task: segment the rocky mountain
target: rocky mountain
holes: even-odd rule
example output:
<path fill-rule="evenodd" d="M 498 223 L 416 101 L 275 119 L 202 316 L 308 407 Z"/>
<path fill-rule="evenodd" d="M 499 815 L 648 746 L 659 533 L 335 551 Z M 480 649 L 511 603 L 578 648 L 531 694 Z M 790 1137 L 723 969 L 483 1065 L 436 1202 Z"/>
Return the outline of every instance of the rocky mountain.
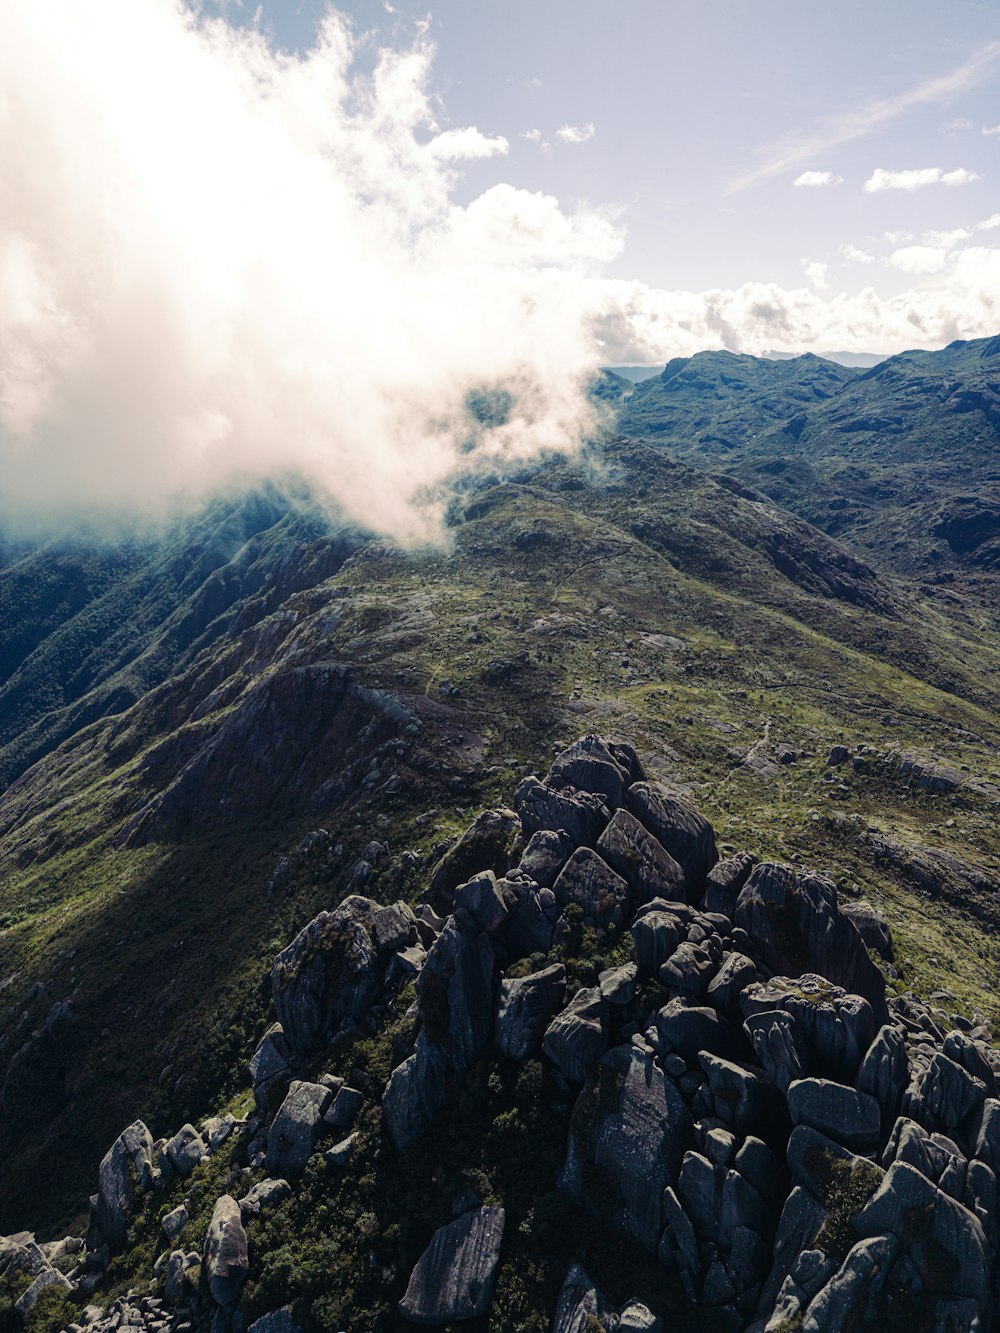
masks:
<path fill-rule="evenodd" d="M 846 368 L 810 355 L 776 363 L 714 351 L 668 363 L 659 378 L 637 385 L 620 418 L 621 429 L 663 442 L 675 455 L 736 476 L 841 540 L 878 568 L 924 583 L 943 597 L 972 598 L 989 614 L 995 609 L 1000 519 L 1000 472 L 996 461 L 1000 430 L 1000 338 L 955 343 L 938 352 L 909 352 L 888 358 L 867 370 Z"/>
<path fill-rule="evenodd" d="M 0 570 L 0 1006 L 0 1318 L 12 1328 L 308 1329 L 552 1329 L 863 1327 L 904 1316 L 913 1328 L 990 1327 L 995 1239 L 992 1138 L 1000 908 L 998 626 L 979 598 L 990 572 L 954 556 L 954 583 L 933 583 L 886 545 L 813 521 L 799 492 L 779 503 L 760 485 L 758 442 L 801 409 L 804 437 L 859 390 L 888 403 L 900 385 L 812 358 L 735 366 L 715 359 L 633 387 L 604 382 L 628 434 L 467 486 L 452 506 L 445 545 L 408 552 L 336 524 L 301 497 L 243 496 L 147 536 L 6 547 Z M 643 397 L 674 381 L 677 438 L 628 424 Z M 701 393 L 708 433 L 753 425 L 720 460 L 683 419 Z M 930 353 L 921 374 L 927 419 L 958 429 L 935 395 L 943 372 Z M 965 384 L 987 344 L 942 353 Z M 936 436 L 904 466 L 942 468 L 949 444 Z"/>

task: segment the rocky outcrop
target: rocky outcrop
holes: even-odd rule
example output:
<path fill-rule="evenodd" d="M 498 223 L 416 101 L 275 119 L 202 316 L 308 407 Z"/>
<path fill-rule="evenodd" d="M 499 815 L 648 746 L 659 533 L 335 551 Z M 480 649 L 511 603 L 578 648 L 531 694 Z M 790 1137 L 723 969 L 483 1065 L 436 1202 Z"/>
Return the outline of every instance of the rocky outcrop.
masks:
<path fill-rule="evenodd" d="M 267 1147 L 267 1170 L 277 1176 L 298 1175 L 303 1172 L 325 1128 L 323 1117 L 334 1095 L 327 1086 L 303 1081 L 294 1081 L 274 1118 L 269 1131 Z"/>
<path fill-rule="evenodd" d="M 561 964 L 555 964 L 535 973 L 502 982 L 493 1042 L 502 1055 L 514 1060 L 523 1061 L 537 1054 L 549 1023 L 562 1006 L 566 983 L 566 968 Z"/>
<path fill-rule="evenodd" d="M 128 1221 L 143 1195 L 153 1187 L 154 1177 L 152 1136 L 143 1122 L 137 1121 L 122 1132 L 100 1164 L 96 1219 L 103 1239 L 114 1249 L 124 1243 Z"/>
<path fill-rule="evenodd" d="M 416 1325 L 441 1325 L 480 1317 L 489 1311 L 505 1222 L 505 1210 L 494 1207 L 474 1207 L 436 1232 L 411 1274 L 399 1310 L 406 1320 Z"/>
<path fill-rule="evenodd" d="M 219 1305 L 228 1307 L 238 1299 L 249 1270 L 246 1233 L 243 1227 L 239 1204 L 230 1195 L 223 1195 L 216 1203 L 205 1239 L 203 1269 L 213 1300 Z"/>

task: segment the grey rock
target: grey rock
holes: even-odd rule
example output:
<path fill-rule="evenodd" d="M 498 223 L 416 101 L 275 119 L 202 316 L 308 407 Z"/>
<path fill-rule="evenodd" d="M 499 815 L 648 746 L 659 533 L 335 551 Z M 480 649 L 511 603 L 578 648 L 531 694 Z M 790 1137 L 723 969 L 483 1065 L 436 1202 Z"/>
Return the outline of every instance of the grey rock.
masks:
<path fill-rule="evenodd" d="M 205 1239 L 203 1259 L 203 1269 L 213 1299 L 221 1306 L 230 1305 L 238 1299 L 249 1270 L 246 1234 L 242 1222 L 239 1204 L 230 1195 L 222 1195 L 216 1203 Z"/>
<path fill-rule="evenodd" d="M 484 1207 L 467 1212 L 435 1233 L 428 1248 L 418 1261 L 410 1277 L 405 1294 L 399 1305 L 400 1313 L 412 1323 L 423 1325 L 443 1324 L 484 1316 L 490 1308 L 506 1215 L 502 1208 Z"/>
<path fill-rule="evenodd" d="M 557 1067 L 564 1076 L 572 1081 L 583 1083 L 588 1070 L 602 1055 L 607 1044 L 608 1024 L 608 1007 L 598 987 L 580 989 L 566 1008 L 552 1020 L 545 1033 L 542 1044 L 543 1052 Z"/>
<path fill-rule="evenodd" d="M 128 1219 L 135 1210 L 140 1198 L 153 1187 L 153 1140 L 143 1121 L 138 1121 L 124 1130 L 106 1154 L 100 1165 L 96 1220 L 105 1240 L 113 1250 L 124 1243 Z"/>
<path fill-rule="evenodd" d="M 284 1176 L 302 1174 L 316 1147 L 317 1142 L 324 1130 L 323 1116 L 332 1099 L 331 1090 L 323 1085 L 295 1080 L 292 1084 L 273 1121 L 268 1135 L 267 1168 L 272 1174 Z"/>
<path fill-rule="evenodd" d="M 733 1129 L 739 1135 L 753 1134 L 769 1137 L 775 1125 L 781 1123 L 784 1116 L 783 1105 L 775 1087 L 758 1072 L 735 1062 L 725 1060 L 708 1052 L 701 1052 L 699 1062 L 706 1077 L 706 1084 L 702 1090 L 711 1108 L 710 1113 Z"/>
<path fill-rule="evenodd" d="M 610 812 L 603 799 L 591 793 L 568 788 L 557 790 L 541 782 L 535 777 L 528 777 L 521 782 L 515 793 L 515 806 L 525 832 L 530 835 L 542 829 L 566 831 L 576 846 L 593 847 L 610 820 Z"/>
<path fill-rule="evenodd" d="M 551 887 L 576 846 L 569 834 L 561 830 L 541 829 L 533 834 L 528 842 L 517 868 L 539 887 Z"/>
<path fill-rule="evenodd" d="M 256 1104 L 259 1109 L 264 1109 L 275 1102 L 292 1077 L 291 1052 L 280 1023 L 275 1023 L 265 1032 L 250 1061 L 249 1071 Z"/>
<path fill-rule="evenodd" d="M 879 1105 L 883 1132 L 894 1123 L 900 1107 L 903 1093 L 909 1082 L 909 1066 L 905 1042 L 898 1029 L 887 1024 L 880 1028 L 864 1057 L 858 1072 L 856 1083 L 858 1090 L 872 1096 Z"/>
<path fill-rule="evenodd" d="M 756 867 L 738 897 L 734 921 L 754 942 L 756 954 L 771 971 L 796 978 L 806 973 L 817 974 L 868 1001 L 879 1024 L 888 1021 L 884 980 L 869 956 L 854 924 L 838 910 L 836 887 L 831 882 L 806 870 L 775 863 L 764 863 Z"/>
<path fill-rule="evenodd" d="M 597 850 L 610 867 L 626 880 L 636 903 L 644 903 L 659 897 L 683 901 L 686 896 L 684 873 L 680 865 L 636 818 L 623 809 L 618 809 L 597 842 Z"/>
<path fill-rule="evenodd" d="M 363 1103 L 363 1093 L 346 1085 L 339 1088 L 335 1093 L 332 1101 L 323 1115 L 324 1126 L 330 1132 L 335 1134 L 343 1132 L 351 1127 Z"/>
<path fill-rule="evenodd" d="M 838 1181 L 845 1181 L 857 1172 L 857 1180 L 870 1184 L 872 1191 L 884 1173 L 873 1162 L 832 1141 L 811 1126 L 799 1125 L 793 1131 L 787 1143 L 786 1157 L 789 1173 L 794 1184 L 808 1191 L 825 1206 L 832 1196 Z"/>
<path fill-rule="evenodd" d="M 639 976 L 637 964 L 631 962 L 600 972 L 598 980 L 601 994 L 610 1004 L 620 1007 L 626 1007 L 634 1001 L 637 993 Z"/>
<path fill-rule="evenodd" d="M 757 1308 L 758 1314 L 767 1316 L 774 1309 L 780 1291 L 802 1252 L 809 1250 L 819 1234 L 827 1216 L 826 1211 L 809 1190 L 795 1184 L 789 1193 L 782 1210 L 774 1243 L 773 1260 L 770 1271 L 763 1284 Z M 801 1307 L 800 1300 L 794 1305 L 793 1313 Z"/>
<path fill-rule="evenodd" d="M 566 969 L 561 963 L 553 965 L 524 977 L 505 980 L 501 984 L 499 1008 L 494 1031 L 494 1043 L 500 1053 L 515 1061 L 524 1061 L 539 1052 L 545 1031 L 553 1017 L 562 1008 L 566 986 Z"/>
<path fill-rule="evenodd" d="M 586 919 L 598 925 L 612 928 L 622 924 L 629 901 L 628 884 L 594 851 L 583 846 L 572 854 L 552 887 L 557 900 L 564 905 L 576 903 L 582 908 Z"/>
<path fill-rule="evenodd" d="M 709 872 L 706 878 L 703 905 L 705 911 L 721 913 L 731 920 L 734 912 L 739 892 L 745 884 L 758 860 L 752 853 L 741 852 L 730 858 L 718 862 Z"/>
<path fill-rule="evenodd" d="M 684 1154 L 693 1142 L 693 1121 L 674 1084 L 667 1079 L 651 1057 L 631 1046 L 618 1046 L 601 1058 L 576 1102 L 571 1123 L 569 1149 L 561 1185 L 571 1194 L 586 1199 L 592 1169 L 616 1182 L 620 1203 L 607 1220 L 624 1228 L 647 1252 L 655 1253 L 664 1229 L 664 1190 L 676 1179 Z"/>
<path fill-rule="evenodd" d="M 659 1266 L 667 1270 L 675 1269 L 679 1272 L 688 1300 L 693 1303 L 697 1300 L 701 1290 L 704 1266 L 694 1229 L 673 1187 L 666 1187 L 663 1198 L 663 1214 L 664 1228 L 658 1250 Z"/>
<path fill-rule="evenodd" d="M 867 948 L 876 952 L 889 961 L 894 958 L 894 947 L 890 926 L 867 899 L 858 899 L 840 904 L 840 911 L 853 922 Z"/>
<path fill-rule="evenodd" d="M 859 995 L 847 994 L 842 988 L 815 974 L 805 973 L 799 977 L 776 976 L 767 982 L 754 983 L 745 989 L 741 998 L 741 1006 L 748 1017 L 757 1011 L 780 1009 L 794 1016 L 796 1048 L 805 1072 L 835 1077 L 844 1082 L 853 1082 L 861 1061 L 875 1035 L 876 1025 L 871 1006 Z"/>
<path fill-rule="evenodd" d="M 509 878 L 498 882 L 509 912 L 504 941 L 508 958 L 515 960 L 537 953 L 547 954 L 552 947 L 562 909 L 551 888 L 542 888 L 528 880 Z"/>
<path fill-rule="evenodd" d="M 574 1263 L 569 1270 L 559 1293 L 551 1333 L 595 1333 L 595 1327 L 604 1330 L 612 1330 L 617 1322 L 614 1308 L 580 1265 Z"/>
<path fill-rule="evenodd" d="M 161 1226 L 164 1233 L 171 1242 L 175 1242 L 187 1225 L 189 1217 L 186 1207 L 182 1204 L 172 1210 L 161 1219 Z"/>
<path fill-rule="evenodd" d="M 641 914 L 637 914 L 631 926 L 636 960 L 641 976 L 646 977 L 655 975 L 687 935 L 687 923 L 665 902 L 655 900 Z"/>
<path fill-rule="evenodd" d="M 911 1069 L 911 1082 L 903 1094 L 902 1112 L 932 1131 L 953 1131 L 986 1100 L 986 1085 L 966 1071 L 963 1067 L 940 1052 L 934 1052 L 925 1066 Z"/>
<path fill-rule="evenodd" d="M 494 949 L 490 936 L 470 922 L 451 917 L 432 947 L 417 983 L 417 1010 L 420 1026 L 413 1054 L 393 1071 L 383 1098 L 383 1123 L 397 1149 L 411 1143 L 424 1129 L 482 1053 L 493 1032 L 495 1013 Z"/>
<path fill-rule="evenodd" d="M 742 992 L 757 980 L 757 970 L 751 959 L 739 952 L 732 952 L 724 961 L 707 987 L 706 998 L 719 1012 L 730 1018 L 737 1018 L 740 1012 L 739 1003 Z"/>
<path fill-rule="evenodd" d="M 889 1275 L 900 1249 L 899 1242 L 893 1237 L 881 1236 L 860 1241 L 852 1247 L 837 1272 L 808 1305 L 801 1326 L 813 1333 L 839 1333 L 848 1328 L 871 1328 L 880 1324 L 878 1314 L 884 1303 L 884 1295 Z"/>
<path fill-rule="evenodd" d="M 48 1267 L 41 1270 L 28 1287 L 17 1299 L 14 1303 L 14 1309 L 22 1318 L 26 1318 L 34 1308 L 44 1291 L 51 1287 L 56 1287 L 67 1292 L 72 1291 L 72 1285 L 60 1271 L 54 1268 Z"/>
<path fill-rule="evenodd" d="M 430 889 L 435 905 L 450 910 L 452 893 L 457 886 L 467 881 L 470 877 L 488 869 L 500 876 L 506 872 L 521 833 L 520 821 L 514 811 L 502 807 L 483 812 L 442 857 L 435 868 L 431 881 Z"/>
<path fill-rule="evenodd" d="M 481 930 L 496 934 L 500 931 L 508 917 L 508 908 L 498 887 L 496 878 L 492 870 L 486 870 L 455 890 L 453 899 L 455 911 L 460 908 L 467 912 Z"/>
<path fill-rule="evenodd" d="M 603 799 L 609 810 L 615 810 L 623 804 L 625 789 L 630 780 L 627 770 L 623 768 L 603 740 L 595 735 L 588 735 L 561 752 L 554 760 L 545 782 L 555 787 L 566 786 L 597 795 Z"/>
<path fill-rule="evenodd" d="M 662 1333 L 663 1327 L 663 1321 L 654 1315 L 647 1305 L 640 1301 L 635 1300 L 629 1302 L 620 1309 L 618 1324 L 619 1333 Z"/>
<path fill-rule="evenodd" d="M 659 783 L 637 782 L 627 790 L 626 803 L 629 812 L 655 836 L 666 852 L 678 862 L 684 873 L 686 889 L 692 900 L 701 893 L 706 877 L 718 860 L 713 827 L 684 797 Z"/>
<path fill-rule="evenodd" d="M 249 1326 L 246 1333 L 302 1333 L 301 1326 L 295 1322 L 289 1308 L 284 1307 L 261 1316 Z"/>
<path fill-rule="evenodd" d="M 297 935 L 290 945 L 277 956 L 272 971 L 272 991 L 275 1009 L 291 1053 L 299 1055 L 319 1049 L 346 1018 L 357 1022 L 382 997 L 384 965 L 380 966 L 379 951 L 374 936 L 376 917 L 383 909 L 370 900 L 354 894 L 345 899 L 333 913 L 322 912 Z"/>
<path fill-rule="evenodd" d="M 258 1216 L 276 1207 L 287 1198 L 291 1196 L 291 1187 L 286 1180 L 269 1178 L 255 1184 L 239 1202 L 240 1211 L 244 1220 Z"/>
<path fill-rule="evenodd" d="M 943 1054 L 966 1070 L 970 1074 L 984 1084 L 987 1096 L 995 1097 L 997 1093 L 997 1081 L 996 1076 L 980 1045 L 962 1031 L 954 1030 L 946 1035 L 942 1049 Z"/>
<path fill-rule="evenodd" d="M 661 1053 L 676 1052 L 689 1064 L 695 1063 L 701 1051 L 709 1050 L 724 1057 L 738 1058 L 745 1045 L 740 1031 L 710 1008 L 690 1005 L 680 998 L 675 998 L 659 1011 L 654 1020 L 660 1043 Z"/>
<path fill-rule="evenodd" d="M 881 1115 L 879 1105 L 872 1096 L 827 1079 L 806 1078 L 791 1082 L 787 1090 L 788 1109 L 794 1125 L 809 1125 L 835 1142 L 860 1153 L 873 1150 L 878 1141 Z"/>
<path fill-rule="evenodd" d="M 323 1153 L 324 1160 L 331 1166 L 338 1168 L 345 1166 L 352 1156 L 357 1146 L 358 1136 L 355 1132 L 348 1136 Z"/>
<path fill-rule="evenodd" d="M 802 1044 L 795 1019 L 783 1010 L 767 1010 L 751 1013 L 745 1024 L 746 1031 L 751 1041 L 758 1060 L 778 1088 L 787 1095 L 790 1083 L 803 1077 L 805 1070 L 800 1051 Z"/>
<path fill-rule="evenodd" d="M 186 1124 L 166 1143 L 163 1153 L 177 1174 L 183 1177 L 189 1176 L 195 1168 L 208 1154 L 207 1148 L 200 1134 L 190 1124 Z"/>
<path fill-rule="evenodd" d="M 210 1116 L 203 1123 L 201 1133 L 209 1153 L 215 1153 L 228 1139 L 235 1129 L 237 1123 L 233 1115 L 227 1113 L 221 1116 Z"/>
<path fill-rule="evenodd" d="M 659 979 L 664 986 L 698 998 L 704 994 L 717 969 L 717 961 L 705 947 L 686 941 L 679 945 L 659 969 Z"/>

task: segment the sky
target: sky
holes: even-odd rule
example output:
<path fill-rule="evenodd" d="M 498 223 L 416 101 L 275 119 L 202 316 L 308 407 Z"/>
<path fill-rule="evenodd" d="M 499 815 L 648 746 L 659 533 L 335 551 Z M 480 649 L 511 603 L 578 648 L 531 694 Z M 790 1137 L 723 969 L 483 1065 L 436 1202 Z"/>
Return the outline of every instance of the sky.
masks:
<path fill-rule="evenodd" d="M 51 530 L 80 515 L 130 514 L 155 521 L 216 494 L 283 478 L 312 485 L 337 514 L 409 543 L 437 539 L 455 474 L 494 470 L 548 449 L 574 449 L 601 423 L 586 386 L 599 365 L 654 364 L 711 347 L 755 354 L 837 351 L 888 353 L 996 333 L 1000 323 L 1000 13 L 995 4 L 841 0 L 836 6 L 778 0 L 617 0 L 444 0 L 430 9 L 406 0 L 281 0 L 255 6 L 224 0 L 5 0 L 0 7 L 0 526 Z M 469 411 L 470 395 L 503 391 L 507 418 L 485 425 Z"/>

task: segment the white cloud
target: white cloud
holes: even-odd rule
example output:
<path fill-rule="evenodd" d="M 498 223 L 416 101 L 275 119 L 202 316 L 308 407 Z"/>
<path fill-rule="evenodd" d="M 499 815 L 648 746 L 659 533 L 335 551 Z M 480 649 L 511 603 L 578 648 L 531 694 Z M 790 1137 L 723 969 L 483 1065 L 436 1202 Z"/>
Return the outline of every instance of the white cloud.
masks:
<path fill-rule="evenodd" d="M 433 50 L 424 38 L 409 50 L 366 52 L 359 71 L 348 20 L 329 13 L 314 49 L 300 56 L 273 53 L 261 33 L 190 12 L 179 0 L 5 1 L 0 7 L 0 79 L 6 116 L 0 152 L 0 513 L 59 515 L 80 505 L 159 514 L 176 503 L 269 477 L 306 477 L 350 518 L 404 540 L 437 533 L 436 510 L 420 498 L 470 461 L 463 448 L 477 428 L 464 407 L 469 390 L 503 383 L 514 395 L 510 424 L 479 433 L 480 454 L 497 459 L 574 446 L 593 422 L 581 384 L 599 353 L 589 333 L 593 273 L 621 247 L 615 227 L 595 214 L 567 215 L 551 197 L 500 185 L 463 205 L 454 200 L 458 159 L 502 154 L 507 144 L 472 127 L 437 132 L 427 85 Z"/>
<path fill-rule="evenodd" d="M 982 136 L 995 136 L 1000 135 L 1000 124 L 990 127 L 984 125 L 981 129 Z"/>
<path fill-rule="evenodd" d="M 823 187 L 836 185 L 843 182 L 843 178 L 830 171 L 807 170 L 799 175 L 792 183 L 797 187 Z"/>
<path fill-rule="evenodd" d="M 501 136 L 491 137 L 484 134 L 474 127 L 463 127 L 436 134 L 427 146 L 432 156 L 446 162 L 467 159 L 482 159 L 500 155 L 506 155 L 509 151 L 509 144 L 507 139 Z"/>
<path fill-rule="evenodd" d="M 866 136 L 917 106 L 946 101 L 986 80 L 1000 57 L 1000 41 L 993 41 L 976 50 L 962 65 L 944 75 L 934 76 L 895 96 L 876 100 L 831 114 L 805 130 L 796 130 L 761 148 L 757 155 L 759 164 L 730 183 L 728 191 L 733 192 L 747 188 L 765 179 L 791 171 L 807 162 L 827 155 L 832 149 Z"/>
<path fill-rule="evenodd" d="M 909 191 L 937 184 L 948 186 L 956 186 L 970 183 L 980 179 L 976 173 L 963 168 L 944 171 L 938 167 L 910 169 L 895 171 L 880 168 L 875 169 L 863 186 L 864 192 L 879 192 L 889 190 L 900 190 Z"/>
<path fill-rule="evenodd" d="M 845 260 L 856 263 L 869 264 L 874 262 L 875 256 L 868 252 L 857 247 L 852 244 L 843 245 L 841 252 Z"/>
<path fill-rule="evenodd" d="M 526 140 L 541 145 L 543 142 L 543 136 L 541 130 L 534 128 L 523 132 L 521 137 Z"/>
<path fill-rule="evenodd" d="M 930 274 L 940 271 L 947 264 L 949 251 L 946 247 L 938 247 L 927 245 L 913 245 L 894 251 L 888 258 L 888 264 L 905 272 L 916 275 Z"/>
<path fill-rule="evenodd" d="M 818 261 L 807 259 L 802 259 L 802 268 L 811 284 L 815 287 L 821 289 L 827 288 L 829 284 L 827 277 L 828 264 Z"/>
<path fill-rule="evenodd" d="M 1000 212 L 993 214 L 988 218 L 976 224 L 977 230 L 992 230 L 1000 227 Z"/>
<path fill-rule="evenodd" d="M 579 126 L 565 124 L 556 130 L 556 138 L 563 142 L 571 144 L 582 144 L 594 139 L 596 131 L 593 122 L 588 122 L 587 124 Z"/>
<path fill-rule="evenodd" d="M 973 232 L 967 228 L 960 227 L 949 230 L 929 230 L 922 233 L 920 239 L 921 243 L 925 245 L 950 249 L 965 240 L 971 239 Z"/>
<path fill-rule="evenodd" d="M 886 241 L 893 245 L 900 245 L 916 239 L 915 233 L 903 230 L 890 230 L 883 233 Z"/>
<path fill-rule="evenodd" d="M 967 117 L 958 117 L 942 126 L 942 129 L 947 132 L 963 132 L 971 130 L 975 128 L 975 123 Z"/>

